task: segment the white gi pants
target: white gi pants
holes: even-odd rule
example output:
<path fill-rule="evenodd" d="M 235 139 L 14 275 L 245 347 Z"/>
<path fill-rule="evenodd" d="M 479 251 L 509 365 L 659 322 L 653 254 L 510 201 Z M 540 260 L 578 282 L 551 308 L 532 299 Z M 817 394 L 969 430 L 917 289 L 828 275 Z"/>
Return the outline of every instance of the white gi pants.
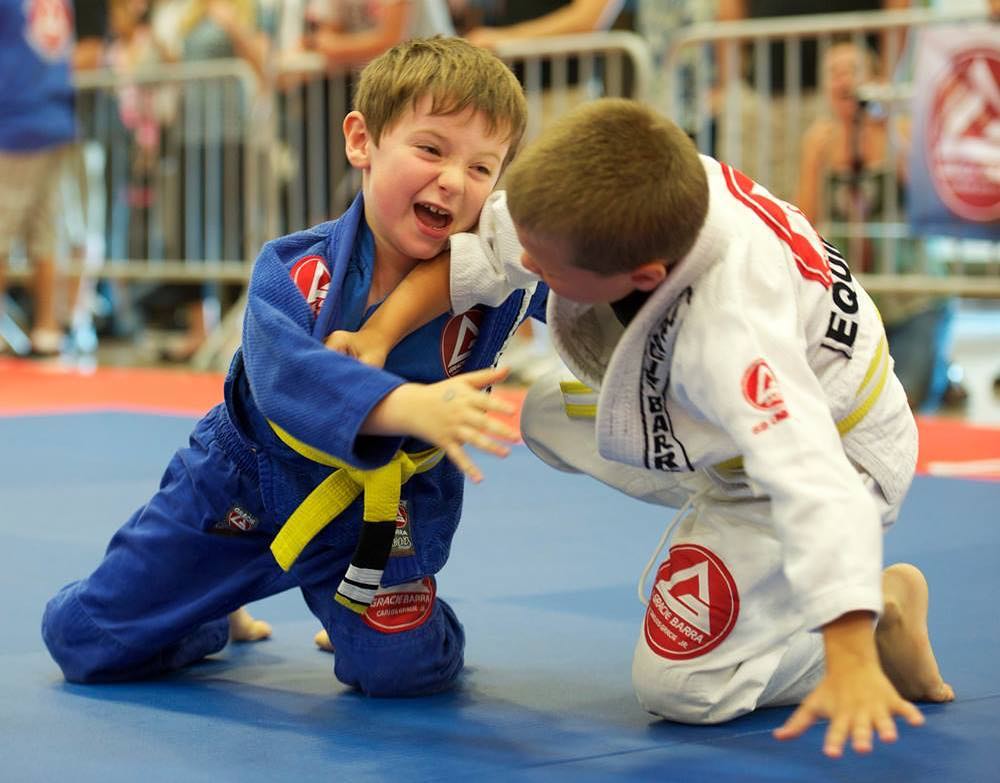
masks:
<path fill-rule="evenodd" d="M 671 541 L 668 558 L 659 565 L 633 658 L 632 681 L 639 703 L 651 713 L 680 722 L 702 724 L 724 722 L 764 706 L 798 704 L 817 684 L 824 671 L 822 636 L 805 627 L 782 570 L 781 546 L 769 517 L 770 502 L 757 499 L 720 499 L 706 473 L 662 473 L 612 462 L 597 454 L 593 419 L 567 417 L 558 377 L 549 376 L 534 384 L 526 397 L 521 416 L 522 435 L 529 448 L 546 463 L 565 472 L 583 472 L 629 495 L 646 502 L 679 508 L 691 497 L 693 510 L 681 519 Z M 888 525 L 899 510 L 889 505 L 874 481 L 863 475 Z"/>

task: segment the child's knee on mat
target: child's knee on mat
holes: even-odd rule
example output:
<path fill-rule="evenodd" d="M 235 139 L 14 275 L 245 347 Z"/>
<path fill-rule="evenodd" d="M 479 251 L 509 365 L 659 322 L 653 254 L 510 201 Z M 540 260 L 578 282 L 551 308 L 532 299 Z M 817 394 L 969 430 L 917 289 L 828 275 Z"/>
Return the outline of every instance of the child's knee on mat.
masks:
<path fill-rule="evenodd" d="M 753 711 L 765 686 L 765 682 L 754 672 L 744 672 L 744 666 L 736 665 L 715 669 L 698 669 L 688 665 L 664 666 L 660 660 L 653 662 L 638 653 L 633 663 L 632 676 L 633 688 L 640 705 L 648 712 L 676 722 L 699 725 L 717 724 L 731 720 Z"/>
<path fill-rule="evenodd" d="M 449 605 L 438 599 L 429 618 L 420 626 L 404 632 L 383 634 L 372 629 L 338 633 L 336 625 L 331 626 L 333 632 L 330 639 L 334 648 L 335 675 L 339 681 L 372 697 L 404 697 L 426 695 L 447 690 L 453 686 L 464 665 L 464 631 Z"/>
<path fill-rule="evenodd" d="M 633 678 L 633 688 L 640 705 L 649 713 L 675 722 L 698 725 L 707 725 L 725 722 L 745 714 L 751 710 L 726 698 L 717 701 L 712 699 L 707 693 L 699 692 L 692 688 L 668 690 L 647 680 L 640 680 Z"/>
<path fill-rule="evenodd" d="M 91 682 L 99 678 L 101 673 L 114 665 L 114 659 L 122 653 L 117 644 L 94 624 L 80 604 L 75 594 L 76 583 L 64 588 L 48 602 L 42 620 L 42 635 L 47 648 L 68 681 L 82 683 Z"/>

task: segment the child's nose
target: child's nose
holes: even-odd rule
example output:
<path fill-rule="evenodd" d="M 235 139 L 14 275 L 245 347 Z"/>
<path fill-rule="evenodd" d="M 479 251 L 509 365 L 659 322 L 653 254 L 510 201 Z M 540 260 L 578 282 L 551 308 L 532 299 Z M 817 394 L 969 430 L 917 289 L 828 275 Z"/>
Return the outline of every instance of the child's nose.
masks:
<path fill-rule="evenodd" d="M 445 165 L 439 174 L 438 180 L 440 187 L 451 193 L 461 193 L 464 188 L 464 172 L 463 167 L 456 165 Z"/>

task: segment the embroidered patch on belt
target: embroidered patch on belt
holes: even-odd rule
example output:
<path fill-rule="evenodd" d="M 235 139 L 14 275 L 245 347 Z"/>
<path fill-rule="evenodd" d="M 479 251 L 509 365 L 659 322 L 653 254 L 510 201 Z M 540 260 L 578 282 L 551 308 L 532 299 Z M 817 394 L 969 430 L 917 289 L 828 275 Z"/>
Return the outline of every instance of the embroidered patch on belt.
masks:
<path fill-rule="evenodd" d="M 644 621 L 644 636 L 649 647 L 661 657 L 673 660 L 683 660 L 698 657 L 717 647 L 729 634 L 737 621 L 739 610 L 739 595 L 733 576 L 719 557 L 705 547 L 694 544 L 680 544 L 671 547 L 668 559 L 659 567 Z"/>
<path fill-rule="evenodd" d="M 399 505 L 396 518 L 396 527 L 390 557 L 396 557 L 411 556 L 415 554 L 412 537 L 407 501 L 402 500 Z"/>
<path fill-rule="evenodd" d="M 425 577 L 420 580 L 386 588 L 380 588 L 363 616 L 364 622 L 372 628 L 383 633 L 392 634 L 412 630 L 424 624 L 432 613 L 436 592 L 435 580 L 431 577 Z"/>
<path fill-rule="evenodd" d="M 259 523 L 256 517 L 238 506 L 234 506 L 227 514 L 224 520 L 216 523 L 214 527 L 216 531 L 226 531 L 231 532 L 246 533 L 251 531 L 257 527 Z"/>

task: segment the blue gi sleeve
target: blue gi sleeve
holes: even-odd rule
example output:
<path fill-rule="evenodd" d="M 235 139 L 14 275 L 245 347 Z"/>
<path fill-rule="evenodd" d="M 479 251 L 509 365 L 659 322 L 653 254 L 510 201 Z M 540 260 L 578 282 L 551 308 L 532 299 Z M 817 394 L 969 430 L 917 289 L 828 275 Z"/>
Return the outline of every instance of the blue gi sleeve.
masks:
<path fill-rule="evenodd" d="M 313 333 L 314 319 L 311 309 L 289 274 L 289 261 L 296 259 L 298 250 L 289 259 L 288 242 L 274 241 L 265 245 L 257 259 L 250 283 L 243 332 L 243 355 L 250 387 L 256 404 L 263 416 L 308 446 L 363 469 L 375 468 L 389 461 L 402 443 L 402 437 L 365 436 L 360 433 L 362 424 L 375 406 L 406 380 L 398 376 L 367 365 L 330 349 Z"/>

